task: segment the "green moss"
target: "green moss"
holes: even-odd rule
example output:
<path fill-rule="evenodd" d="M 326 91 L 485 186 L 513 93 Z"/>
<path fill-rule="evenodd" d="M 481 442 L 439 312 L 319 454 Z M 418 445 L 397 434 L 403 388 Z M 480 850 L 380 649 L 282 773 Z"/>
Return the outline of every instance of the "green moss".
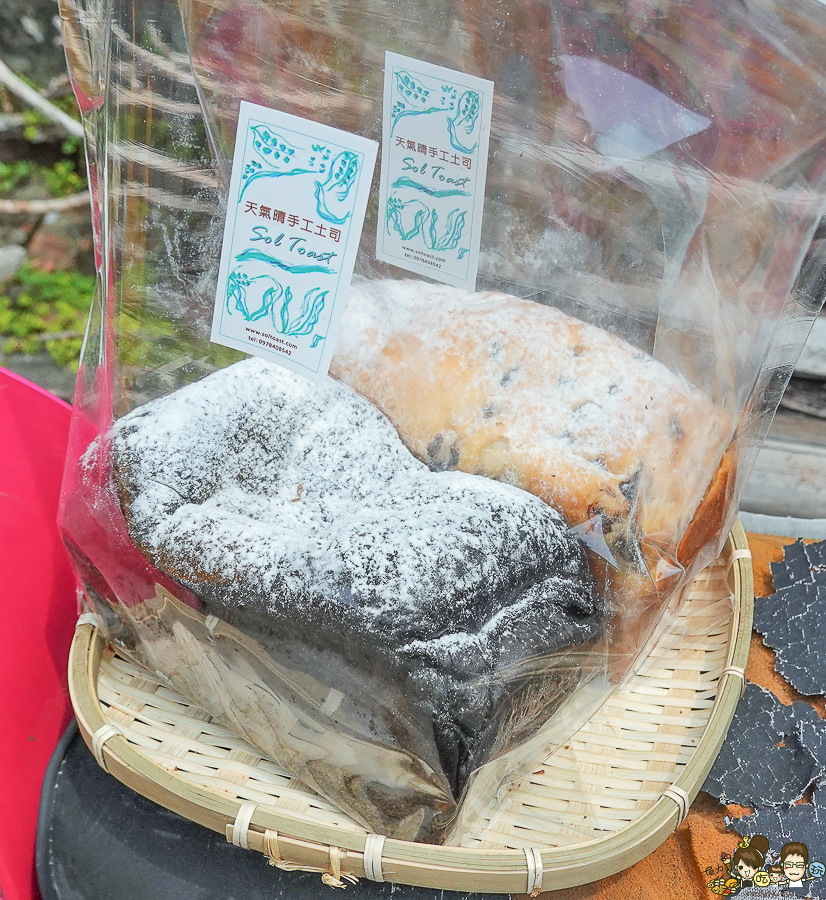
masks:
<path fill-rule="evenodd" d="M 35 353 L 44 348 L 58 365 L 76 372 L 86 322 L 94 290 L 95 278 L 72 271 L 45 272 L 26 263 L 0 297 L 0 333 L 3 353 Z M 56 335 L 46 340 L 45 335 Z"/>
<path fill-rule="evenodd" d="M 81 191 L 87 186 L 82 158 L 82 141 L 74 136 L 68 136 L 61 143 L 62 158 L 51 166 L 43 166 L 27 160 L 18 160 L 8 163 L 0 163 L 0 196 L 6 195 L 17 187 L 25 184 L 34 178 L 41 179 L 51 197 L 64 197 Z M 38 110 L 21 105 L 24 126 L 23 135 L 28 142 L 40 142 L 44 137 L 42 129 L 55 126 L 52 121 Z M 79 112 L 74 96 L 69 93 L 50 102 L 72 117 L 79 120 Z M 23 77 L 24 82 L 36 88 L 35 84 L 30 79 Z"/>
<path fill-rule="evenodd" d="M 78 193 L 86 188 L 86 178 L 74 159 L 66 158 L 57 161 L 52 167 L 41 166 L 26 160 L 18 160 L 8 163 L 0 163 L 0 196 L 8 194 L 19 186 L 25 185 L 34 178 L 41 179 L 50 197 L 63 197 Z"/>
<path fill-rule="evenodd" d="M 12 280 L 5 285 L 0 285 L 0 348 L 6 353 L 36 353 L 45 349 L 58 364 L 76 372 L 83 334 L 94 291 L 95 279 L 72 271 L 46 272 L 26 263 Z M 46 192 L 53 197 L 65 197 L 82 191 L 86 186 L 82 157 L 82 143 L 77 137 L 65 137 L 61 145 L 61 158 L 52 166 L 44 166 L 26 159 L 0 164 L 0 197 L 33 182 L 39 196 Z M 24 137 L 29 141 L 40 141 L 44 138 L 43 129 L 52 128 L 54 123 L 38 111 L 20 104 L 24 125 Z M 60 110 L 79 120 L 79 111 L 73 95 L 68 94 L 52 101 Z M 31 80 L 24 77 L 24 81 L 39 90 Z"/>
<path fill-rule="evenodd" d="M 79 192 L 85 188 L 86 184 L 85 178 L 77 172 L 73 161 L 65 159 L 57 162 L 53 167 L 45 170 L 46 182 L 49 193 L 55 197 L 69 196 Z"/>
<path fill-rule="evenodd" d="M 34 174 L 36 167 L 32 162 L 24 160 L 16 160 L 9 163 L 4 163 L 0 162 L 0 195 L 8 193 L 20 184 L 27 181 Z"/>

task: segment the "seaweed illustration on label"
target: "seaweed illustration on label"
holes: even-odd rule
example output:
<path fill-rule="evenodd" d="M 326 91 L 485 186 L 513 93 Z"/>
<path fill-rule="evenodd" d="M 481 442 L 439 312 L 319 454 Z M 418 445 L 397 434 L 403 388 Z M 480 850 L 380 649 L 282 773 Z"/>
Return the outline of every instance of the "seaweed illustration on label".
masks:
<path fill-rule="evenodd" d="M 310 151 L 294 146 L 266 125 L 259 124 L 250 127 L 253 148 L 259 159 L 253 159 L 245 166 L 241 178 L 241 188 L 238 200 L 240 202 L 249 184 L 260 178 L 290 176 L 311 173 L 322 174 L 327 173 L 331 151 L 322 144 L 314 144 Z"/>
<path fill-rule="evenodd" d="M 452 86 L 443 84 L 438 92 L 430 90 L 420 81 L 404 69 L 394 71 L 397 92 L 401 98 L 394 103 L 391 112 L 391 137 L 398 121 L 405 116 L 428 114 L 438 112 L 452 112 L 455 108 L 456 100 L 458 93 Z"/>
<path fill-rule="evenodd" d="M 431 222 L 429 230 L 430 238 L 429 249 L 440 251 L 457 248 L 465 223 L 466 212 L 455 209 L 448 214 L 444 233 L 441 238 L 437 237 L 437 230 L 438 216 L 434 209 L 431 214 Z"/>
<path fill-rule="evenodd" d="M 422 184 L 406 176 L 398 177 L 393 183 L 391 187 L 395 189 L 407 187 L 421 192 L 438 199 L 456 196 L 470 197 L 472 195 L 468 191 L 464 191 L 457 188 L 449 189 L 435 189 Z M 468 179 L 462 179 L 464 183 Z"/>
<path fill-rule="evenodd" d="M 271 288 L 263 292 L 260 304 L 257 308 L 250 310 L 247 298 L 247 290 L 253 282 L 265 280 L 271 282 L 281 291 L 281 286 L 275 280 L 268 276 L 259 276 L 251 278 L 241 270 L 235 270 L 227 278 L 226 307 L 230 315 L 235 311 L 240 312 L 245 321 L 255 321 L 264 317 L 270 312 L 276 296 Z"/>
<path fill-rule="evenodd" d="M 319 288 L 313 288 L 305 293 L 302 304 L 297 316 L 292 319 L 290 307 L 294 298 L 291 289 L 287 287 L 279 310 L 278 321 L 273 306 L 271 318 L 276 331 L 287 336 L 301 336 L 310 334 L 317 324 L 324 307 L 328 291 L 323 291 Z M 311 347 L 315 348 L 323 336 L 315 335 Z"/>
<path fill-rule="evenodd" d="M 312 273 L 327 274 L 335 274 L 336 270 L 327 266 L 312 264 L 291 264 L 277 258 L 263 251 L 255 249 L 248 249 L 235 256 L 236 262 L 257 261 L 262 262 L 292 274 L 308 274 Z M 320 255 L 325 259 L 338 255 L 332 252 Z M 309 256 L 318 258 L 319 254 L 311 252 Z"/>
<path fill-rule="evenodd" d="M 328 177 L 325 182 L 317 181 L 315 190 L 316 206 L 319 216 L 332 223 L 341 225 L 351 216 L 352 210 L 340 209 L 338 215 L 329 207 L 344 204 L 356 179 L 359 168 L 358 157 L 352 151 L 344 151 L 336 157 L 331 166 Z"/>
<path fill-rule="evenodd" d="M 422 233 L 425 220 L 429 216 L 430 210 L 423 202 L 416 200 L 411 200 L 407 202 L 402 201 L 395 196 L 391 196 L 387 201 L 386 210 L 386 221 L 388 234 L 395 230 L 402 240 L 409 241 L 417 235 Z M 410 212 L 412 212 L 412 224 L 407 228 L 404 223 L 404 218 L 410 219 Z"/>
<path fill-rule="evenodd" d="M 472 153 L 478 145 L 478 136 L 471 142 L 479 117 L 481 109 L 481 102 L 479 94 L 475 91 L 467 90 L 460 98 L 457 107 L 456 115 L 448 120 L 448 128 L 451 145 L 456 149 L 465 153 Z"/>
<path fill-rule="evenodd" d="M 408 241 L 419 235 L 427 249 L 437 251 L 453 250 L 458 246 L 465 224 L 466 211 L 453 210 L 448 213 L 444 231 L 440 237 L 438 233 L 438 224 L 439 218 L 437 212 L 419 200 L 401 201 L 394 195 L 387 200 L 386 215 L 387 229 L 389 233 L 396 232 L 403 240 Z M 405 228 L 404 219 L 409 217 L 406 210 L 413 210 L 413 224 Z"/>

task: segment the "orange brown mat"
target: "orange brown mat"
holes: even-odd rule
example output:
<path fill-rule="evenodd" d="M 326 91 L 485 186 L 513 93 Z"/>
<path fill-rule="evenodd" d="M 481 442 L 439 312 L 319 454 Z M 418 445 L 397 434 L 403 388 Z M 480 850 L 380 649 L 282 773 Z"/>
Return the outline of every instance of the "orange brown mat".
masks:
<path fill-rule="evenodd" d="M 700 792 L 685 822 L 653 853 L 634 866 L 614 876 L 581 887 L 547 892 L 540 896 L 549 900 L 674 900 L 709 900 L 715 896 L 707 885 L 718 868 L 722 852 L 733 853 L 740 838 L 732 832 L 725 831 L 724 815 L 742 815 L 753 810 L 733 805 L 724 806 L 707 794 Z M 816 708 L 822 717 L 826 717 L 823 697 L 804 697 L 787 683 L 774 669 L 774 652 L 764 647 L 759 635 L 753 633 L 746 675 L 749 680 L 771 691 L 786 705 L 798 700 L 804 700 Z M 769 564 L 783 559 L 783 548 L 795 539 L 752 534 L 747 536 L 753 556 L 755 597 L 767 596 L 774 591 Z M 713 875 L 707 874 L 709 868 L 715 871 Z"/>

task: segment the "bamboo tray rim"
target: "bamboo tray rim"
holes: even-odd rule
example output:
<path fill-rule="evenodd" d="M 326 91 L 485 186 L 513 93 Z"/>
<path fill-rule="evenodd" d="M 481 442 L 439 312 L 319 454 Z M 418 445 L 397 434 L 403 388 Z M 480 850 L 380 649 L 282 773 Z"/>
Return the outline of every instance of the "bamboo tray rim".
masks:
<path fill-rule="evenodd" d="M 384 880 L 430 888 L 498 893 L 529 893 L 536 868 L 527 850 L 451 847 L 386 838 L 380 853 Z M 692 803 L 720 750 L 744 686 L 744 679 L 732 676 L 745 669 L 750 643 L 754 600 L 753 573 L 746 535 L 738 519 L 731 530 L 721 558 L 734 557 L 729 570 L 729 586 L 735 598 L 726 661 L 708 720 L 699 743 L 672 786 Z M 658 846 L 685 818 L 679 802 L 665 794 L 631 824 L 608 836 L 572 847 L 537 847 L 541 890 L 570 887 L 607 877 L 639 861 Z M 243 804 L 238 799 L 184 780 L 140 753 L 126 738 L 115 732 L 98 751 L 106 769 L 127 786 L 176 813 L 220 833 L 229 834 Z M 250 849 L 265 852 L 264 830 L 276 831 L 279 850 L 286 867 L 328 872 L 335 854 L 337 866 L 358 877 L 365 877 L 365 847 L 371 834 L 335 825 L 312 823 L 283 811 L 260 805 L 253 812 L 245 841 Z M 92 752 L 92 737 L 108 722 L 97 695 L 97 677 L 106 642 L 92 623 L 79 623 L 71 646 L 69 662 L 69 692 L 82 736 Z"/>

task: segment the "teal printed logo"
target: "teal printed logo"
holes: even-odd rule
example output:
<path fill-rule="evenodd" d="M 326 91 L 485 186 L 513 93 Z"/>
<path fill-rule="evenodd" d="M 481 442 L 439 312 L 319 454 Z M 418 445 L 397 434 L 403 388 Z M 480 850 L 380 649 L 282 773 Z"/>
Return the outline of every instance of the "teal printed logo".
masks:
<path fill-rule="evenodd" d="M 403 202 L 395 195 L 391 195 L 386 205 L 386 211 L 388 230 L 393 230 L 407 242 L 419 237 L 428 249 L 437 251 L 452 250 L 458 246 L 465 223 L 466 212 L 455 209 L 448 212 L 444 228 L 439 228 L 439 217 L 437 211 L 421 201 L 414 200 Z"/>
<path fill-rule="evenodd" d="M 240 101 L 226 215 L 210 337 L 213 342 L 261 357 L 320 384 L 327 376 L 358 251 L 378 147 L 375 141 L 275 109 Z"/>
<path fill-rule="evenodd" d="M 352 215 L 352 205 L 351 191 L 359 172 L 359 159 L 355 153 L 345 150 L 333 157 L 330 149 L 326 144 L 312 142 L 308 148 L 297 147 L 269 126 L 262 124 L 250 125 L 251 143 L 256 157 L 246 164 L 241 177 L 241 187 L 238 198 L 239 204 L 250 185 L 260 179 L 316 175 L 321 177 L 314 179 L 315 188 L 316 212 L 319 217 L 328 222 L 341 225 Z"/>
<path fill-rule="evenodd" d="M 335 274 L 335 269 L 320 265 L 312 265 L 292 264 L 272 256 L 263 251 L 255 249 L 249 249 L 237 255 L 234 259 L 239 262 L 250 260 L 256 260 L 293 274 L 307 274 L 311 273 L 330 274 Z M 324 254 L 314 254 L 319 260 L 327 261 L 335 253 L 329 252 Z"/>
<path fill-rule="evenodd" d="M 473 90 L 465 90 L 459 98 L 458 88 L 453 84 L 430 79 L 431 87 L 427 88 L 421 79 L 404 69 L 394 71 L 397 95 L 392 107 L 390 137 L 394 135 L 397 123 L 404 117 L 425 115 L 435 113 L 448 113 L 447 123 L 448 135 L 452 147 L 464 153 L 474 152 L 478 144 L 478 127 L 481 108 L 480 94 Z"/>
<path fill-rule="evenodd" d="M 481 106 L 479 94 L 474 91 L 466 91 L 460 99 L 457 105 L 457 114 L 448 121 L 451 146 L 465 153 L 470 153 L 476 149 L 478 142 L 477 128 Z"/>
<path fill-rule="evenodd" d="M 377 257 L 405 269 L 474 290 L 478 259 L 493 89 L 491 82 L 387 52 L 386 57 L 384 109 L 384 140 L 377 240 Z"/>
<path fill-rule="evenodd" d="M 299 291 L 299 302 L 293 284 L 283 284 L 271 274 L 253 274 L 269 268 L 292 276 L 321 275 L 335 276 L 338 253 L 319 242 L 312 246 L 302 234 L 288 231 L 290 225 L 296 230 L 300 228 L 312 238 L 323 238 L 339 243 L 341 231 L 331 226 L 343 226 L 352 215 L 355 197 L 353 189 L 359 175 L 360 161 L 356 153 L 346 150 L 335 151 L 326 143 L 310 141 L 306 147 L 286 138 L 282 132 L 266 124 L 249 124 L 247 143 L 253 153 L 242 170 L 237 204 L 244 202 L 243 212 L 274 222 L 288 224 L 288 230 L 272 230 L 270 225 L 254 225 L 248 242 L 268 246 L 267 250 L 250 247 L 234 256 L 235 264 L 260 264 L 252 267 L 237 265 L 226 278 L 225 309 L 229 316 L 240 316 L 244 321 L 265 323 L 274 333 L 295 338 L 312 335 L 309 349 L 315 349 L 327 336 L 322 333 L 313 334 L 325 309 L 329 292 L 318 285 Z M 252 184 L 260 187 L 263 179 L 306 179 L 311 181 L 315 216 L 330 226 L 253 201 Z M 278 256 L 268 249 L 279 249 Z"/>
<path fill-rule="evenodd" d="M 238 312 L 248 322 L 267 319 L 276 333 L 294 337 L 311 334 L 323 311 L 328 292 L 316 287 L 307 291 L 299 308 L 293 302 L 294 298 L 290 286 L 285 287 L 270 276 L 250 276 L 238 268 L 228 276 L 226 299 L 227 311 L 231 314 Z M 313 338 L 310 348 L 315 348 L 325 336 L 316 334 Z"/>
<path fill-rule="evenodd" d="M 350 215 L 351 211 L 346 211 L 343 215 L 337 214 L 342 212 L 358 172 L 358 161 L 356 155 L 349 151 L 344 151 L 336 157 L 330 168 L 330 174 L 323 184 L 316 182 L 316 188 L 315 192 L 317 213 L 325 220 L 337 224 L 343 224 Z"/>
<path fill-rule="evenodd" d="M 470 197 L 470 193 L 466 191 L 455 189 L 438 190 L 424 185 L 407 177 L 400 177 L 392 184 L 393 188 L 410 187 L 434 197 L 439 198 L 457 196 Z"/>

